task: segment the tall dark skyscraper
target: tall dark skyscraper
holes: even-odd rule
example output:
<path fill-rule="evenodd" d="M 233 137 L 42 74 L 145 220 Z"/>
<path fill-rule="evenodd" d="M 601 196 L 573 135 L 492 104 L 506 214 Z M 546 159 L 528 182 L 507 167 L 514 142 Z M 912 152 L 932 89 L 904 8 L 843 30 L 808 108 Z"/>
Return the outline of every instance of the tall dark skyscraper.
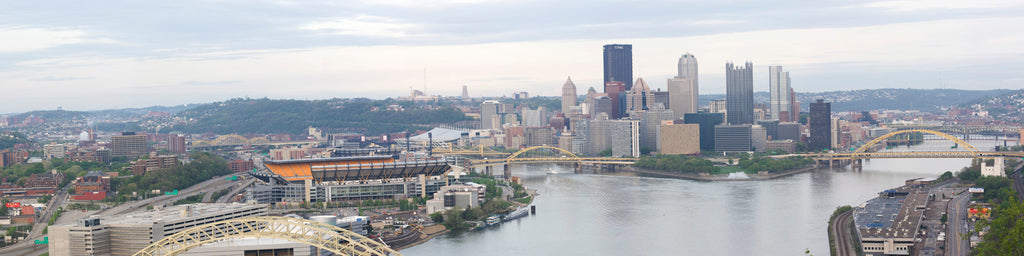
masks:
<path fill-rule="evenodd" d="M 724 118 L 722 113 L 685 113 L 683 117 L 684 123 L 689 124 L 699 124 L 700 149 L 707 151 L 715 151 L 715 126 L 723 123 Z"/>
<path fill-rule="evenodd" d="M 831 110 L 830 103 L 824 102 L 824 99 L 819 99 L 815 102 L 810 104 L 810 110 L 808 122 L 810 131 L 810 141 L 808 146 L 810 150 L 818 151 L 831 148 Z"/>
<path fill-rule="evenodd" d="M 743 68 L 734 67 L 733 63 L 730 62 L 726 64 L 727 82 L 727 100 L 726 98 L 727 123 L 732 125 L 753 124 L 753 110 L 754 106 L 753 97 L 752 62 L 746 62 Z"/>
<path fill-rule="evenodd" d="M 629 91 L 632 87 L 633 83 L 632 46 L 628 44 L 611 44 L 603 46 L 603 58 L 604 80 L 605 83 L 614 81 L 625 83 L 625 91 Z"/>

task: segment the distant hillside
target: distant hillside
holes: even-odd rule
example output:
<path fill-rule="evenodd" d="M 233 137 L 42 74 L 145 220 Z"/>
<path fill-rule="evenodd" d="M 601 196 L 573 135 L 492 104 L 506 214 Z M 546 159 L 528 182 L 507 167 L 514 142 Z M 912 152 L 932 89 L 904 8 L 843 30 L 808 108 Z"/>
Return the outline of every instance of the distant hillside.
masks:
<path fill-rule="evenodd" d="M 171 127 L 169 131 L 178 131 L 188 133 L 200 133 L 211 132 L 219 134 L 240 133 L 278 133 L 303 134 L 309 126 L 330 130 L 365 133 L 372 135 L 426 129 L 435 124 L 451 123 L 470 119 L 457 109 L 444 107 L 434 109 L 417 107 L 410 102 L 400 102 L 392 100 L 346 99 L 316 100 L 312 101 L 296 100 L 243 99 L 235 99 L 230 101 L 207 104 L 180 112 L 175 116 L 195 120 L 187 125 Z M 405 110 L 399 111 L 387 110 L 388 105 L 399 105 Z"/>
<path fill-rule="evenodd" d="M 1020 123 L 1024 123 L 1024 90 L 1016 90 L 1001 95 L 976 99 L 959 105 L 959 107 L 972 109 L 978 111 L 987 111 L 989 115 L 993 116 L 1000 120 L 1009 122 Z"/>
<path fill-rule="evenodd" d="M 199 104 L 185 104 L 187 105 L 169 106 L 155 106 L 140 108 L 113 109 L 92 111 L 88 111 L 93 117 L 104 118 L 126 118 L 139 117 L 147 114 L 150 112 L 166 112 L 173 114 L 201 105 Z"/>
<path fill-rule="evenodd" d="M 44 110 L 42 111 L 33 111 L 15 115 L 12 118 L 19 121 L 31 116 L 41 118 L 49 122 L 56 122 L 72 120 L 83 120 L 89 117 L 89 112 L 74 111 L 56 110 Z"/>
<path fill-rule="evenodd" d="M 1003 95 L 1013 91 L 1004 89 L 979 91 L 947 89 L 867 89 L 863 90 L 839 91 L 805 93 L 797 92 L 797 100 L 801 102 L 802 111 L 807 111 L 808 104 L 820 98 L 832 103 L 831 107 L 834 112 L 875 110 L 879 109 L 894 110 L 914 110 L 930 112 L 940 111 L 942 106 L 957 106 L 975 100 Z M 711 100 L 725 99 L 725 94 L 717 94 L 713 95 L 700 95 L 701 106 L 707 105 Z M 755 92 L 754 98 L 755 102 L 767 103 L 769 99 L 769 92 Z"/>

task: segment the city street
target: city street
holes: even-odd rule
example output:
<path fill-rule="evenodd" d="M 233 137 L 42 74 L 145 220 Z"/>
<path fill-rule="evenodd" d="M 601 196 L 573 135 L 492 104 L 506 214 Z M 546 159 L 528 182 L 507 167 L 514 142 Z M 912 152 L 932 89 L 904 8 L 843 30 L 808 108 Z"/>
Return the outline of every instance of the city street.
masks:
<path fill-rule="evenodd" d="M 965 256 L 969 255 L 970 245 L 969 240 L 963 239 L 963 234 L 969 234 L 967 216 L 967 208 L 971 197 L 970 193 L 965 192 L 956 196 L 950 201 L 947 210 L 948 218 L 947 227 L 946 250 L 946 255 L 955 256 Z"/>

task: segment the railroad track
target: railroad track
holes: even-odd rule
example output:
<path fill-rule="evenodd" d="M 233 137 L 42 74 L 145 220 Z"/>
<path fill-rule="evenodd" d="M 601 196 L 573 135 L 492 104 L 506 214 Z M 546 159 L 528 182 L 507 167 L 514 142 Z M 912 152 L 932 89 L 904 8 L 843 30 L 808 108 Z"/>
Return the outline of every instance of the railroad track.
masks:
<path fill-rule="evenodd" d="M 854 210 L 851 210 L 838 215 L 831 224 L 831 228 L 829 231 L 835 240 L 836 250 L 836 256 L 856 256 L 856 251 L 853 247 L 851 233 L 849 229 Z"/>

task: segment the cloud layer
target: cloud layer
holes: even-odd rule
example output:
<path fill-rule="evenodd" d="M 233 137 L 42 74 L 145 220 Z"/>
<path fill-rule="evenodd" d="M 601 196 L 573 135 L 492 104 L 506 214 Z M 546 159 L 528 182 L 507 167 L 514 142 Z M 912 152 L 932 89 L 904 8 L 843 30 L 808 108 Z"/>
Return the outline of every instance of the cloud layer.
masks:
<path fill-rule="evenodd" d="M 767 65 L 783 65 L 791 74 L 796 91 L 816 91 L 891 87 L 981 89 L 1020 88 L 1021 76 L 1024 34 L 1024 6 L 1014 1 L 988 0 L 966 4 L 956 1 L 824 1 L 820 2 L 700 1 L 579 2 L 573 1 L 392 1 L 178 1 L 158 3 L 122 2 L 62 2 L 43 7 L 34 2 L 15 2 L 0 11 L 0 38 L 17 38 L 0 42 L 0 83 L 9 93 L 0 94 L 0 114 L 58 107 L 80 110 L 216 101 L 234 97 L 306 98 L 355 97 L 391 97 L 407 95 L 410 88 L 425 89 L 431 94 L 459 95 L 462 85 L 468 85 L 473 96 L 496 96 L 524 90 L 536 95 L 556 95 L 566 76 L 572 76 L 581 92 L 601 84 L 601 44 L 633 43 L 635 75 L 643 76 L 655 88 L 664 88 L 665 79 L 673 75 L 677 58 L 684 52 L 694 53 L 700 63 L 701 93 L 724 93 L 723 63 L 751 61 L 755 63 L 755 90 L 767 90 Z"/>

